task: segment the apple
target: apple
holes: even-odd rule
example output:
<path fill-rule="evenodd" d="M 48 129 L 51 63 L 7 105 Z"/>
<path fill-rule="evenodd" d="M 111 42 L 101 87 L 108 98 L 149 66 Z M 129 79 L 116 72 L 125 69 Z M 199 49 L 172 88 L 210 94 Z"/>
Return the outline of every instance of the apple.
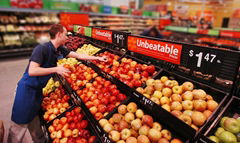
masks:
<path fill-rule="evenodd" d="M 198 126 L 201 126 L 205 123 L 206 119 L 206 118 L 203 113 L 196 111 L 193 112 L 191 117 L 194 124 Z"/>
<path fill-rule="evenodd" d="M 161 131 L 161 133 L 162 137 L 168 139 L 166 140 L 170 141 L 172 137 L 171 138 L 171 134 L 168 130 L 164 129 Z"/>
<path fill-rule="evenodd" d="M 57 130 L 55 131 L 58 131 L 62 129 L 63 125 L 59 123 L 55 129 Z"/>
<path fill-rule="evenodd" d="M 140 130 L 139 129 L 142 125 L 142 123 L 140 119 L 136 119 L 132 121 L 131 124 L 132 129 L 136 130 Z"/>
<path fill-rule="evenodd" d="M 169 88 L 163 88 L 162 93 L 162 95 L 166 97 L 170 97 L 172 94 L 172 90 Z"/>
<path fill-rule="evenodd" d="M 60 143 L 60 139 L 56 138 L 55 138 L 52 143 Z"/>
<path fill-rule="evenodd" d="M 112 117 L 115 123 L 119 123 L 123 118 L 123 116 L 121 114 L 117 113 L 115 113 Z"/>
<path fill-rule="evenodd" d="M 155 66 L 154 65 L 151 65 L 147 66 L 146 72 L 147 71 L 151 76 L 155 71 Z"/>
<path fill-rule="evenodd" d="M 143 94 L 145 97 L 150 98 L 150 95 L 148 94 Z"/>
<path fill-rule="evenodd" d="M 156 122 L 153 123 L 153 128 L 159 130 L 157 131 L 161 131 L 162 127 L 160 123 Z"/>
<path fill-rule="evenodd" d="M 160 100 L 159 99 L 155 97 L 151 97 L 150 100 L 151 100 L 155 103 L 159 105 L 160 105 Z"/>
<path fill-rule="evenodd" d="M 194 99 L 196 100 L 201 99 L 201 100 L 205 100 L 207 95 L 205 91 L 201 89 L 196 89 L 192 91 Z"/>
<path fill-rule="evenodd" d="M 130 130 L 131 132 L 131 136 L 136 137 L 138 137 L 139 136 L 138 131 L 139 130 L 135 130 L 131 128 Z"/>
<path fill-rule="evenodd" d="M 121 132 L 121 139 L 125 140 L 131 136 L 131 134 L 130 130 L 125 128 L 125 130 L 124 128 Z"/>
<path fill-rule="evenodd" d="M 55 131 L 55 129 L 51 124 L 48 129 L 49 132 L 51 133 Z"/>
<path fill-rule="evenodd" d="M 72 130 L 71 129 L 67 129 L 65 130 L 64 131 L 64 137 L 68 137 L 72 136 Z"/>
<path fill-rule="evenodd" d="M 96 136 L 91 136 L 90 138 L 89 136 L 88 143 L 94 143 L 95 139 L 96 141 Z"/>
<path fill-rule="evenodd" d="M 192 120 L 190 116 L 185 114 L 183 114 L 179 116 L 179 120 L 180 119 L 186 123 L 186 124 L 191 125 L 192 124 Z"/>
<path fill-rule="evenodd" d="M 116 143 L 125 143 L 125 141 L 124 140 L 120 140 Z"/>
<path fill-rule="evenodd" d="M 112 141 L 116 142 L 120 140 L 120 133 L 118 131 L 114 130 L 112 130 L 111 132 L 110 130 L 109 137 Z"/>
<path fill-rule="evenodd" d="M 57 131 L 56 138 L 60 139 L 61 137 L 62 139 L 62 134 L 63 136 L 62 130 L 58 130 L 60 131 Z"/>
<path fill-rule="evenodd" d="M 194 108 L 197 112 L 198 111 L 202 112 L 206 110 L 207 106 L 207 102 L 203 100 L 195 100 L 193 103 Z"/>
<path fill-rule="evenodd" d="M 212 96 L 207 94 L 206 98 L 208 102 L 208 100 L 213 100 L 213 97 Z"/>
<path fill-rule="evenodd" d="M 127 110 L 127 106 L 125 105 L 120 105 L 118 108 L 118 113 L 122 114 L 122 115 L 126 114 Z"/>
<path fill-rule="evenodd" d="M 154 79 L 149 79 L 146 81 L 146 85 L 149 86 L 153 86 L 154 84 Z"/>
<path fill-rule="evenodd" d="M 60 143 L 67 143 L 68 139 L 69 138 L 62 138 L 60 141 Z"/>
<path fill-rule="evenodd" d="M 136 103 L 132 102 L 130 102 L 127 106 L 127 111 L 133 113 L 135 113 L 137 111 L 137 107 Z"/>
<path fill-rule="evenodd" d="M 62 117 L 59 122 L 59 123 L 64 125 L 65 124 L 67 123 L 67 117 Z"/>
<path fill-rule="evenodd" d="M 56 118 L 56 115 L 55 114 L 51 114 L 49 117 L 49 119 L 50 121 Z"/>
<path fill-rule="evenodd" d="M 182 141 L 176 138 L 175 138 L 169 143 L 184 143 Z"/>
<path fill-rule="evenodd" d="M 137 137 L 137 143 L 150 143 L 150 141 L 147 136 L 143 135 L 141 135 Z"/>
<path fill-rule="evenodd" d="M 168 80 L 164 82 L 164 86 L 170 88 L 172 88 L 174 84 L 173 84 L 172 80 Z"/>
<path fill-rule="evenodd" d="M 124 117 L 125 121 L 128 121 L 126 122 L 131 123 L 131 121 L 135 119 L 134 114 L 130 112 L 127 112 Z"/>
<path fill-rule="evenodd" d="M 175 101 L 171 103 L 170 109 L 172 110 L 176 110 L 181 111 L 182 109 L 183 108 L 181 103 L 177 101 Z"/>
<path fill-rule="evenodd" d="M 111 118 L 107 121 L 109 121 L 109 123 L 113 125 L 115 123 L 113 119 L 114 118 Z"/>
<path fill-rule="evenodd" d="M 183 90 L 186 91 L 192 91 L 194 87 L 193 83 L 189 82 L 184 82 L 182 85 Z"/>
<path fill-rule="evenodd" d="M 230 117 L 226 117 L 226 116 L 222 118 L 220 122 L 220 126 L 224 128 L 224 121 L 228 118 Z"/>
<path fill-rule="evenodd" d="M 121 120 L 119 124 L 119 131 L 120 131 L 126 128 L 129 128 L 129 124 L 124 120 Z"/>
<path fill-rule="evenodd" d="M 139 87 L 135 90 L 142 94 L 144 94 L 144 89 L 141 87 Z"/>
<path fill-rule="evenodd" d="M 173 110 L 172 112 L 171 110 L 171 114 L 172 114 L 177 117 L 179 117 L 182 113 L 182 112 L 177 110 Z"/>
<path fill-rule="evenodd" d="M 148 86 L 144 89 L 146 94 L 151 95 L 152 95 L 154 91 L 154 87 L 152 86 Z"/>
<path fill-rule="evenodd" d="M 126 143 L 137 143 L 137 139 L 134 137 L 129 137 L 128 139 L 127 137 Z"/>
<path fill-rule="evenodd" d="M 163 83 L 168 80 L 168 77 L 166 76 L 162 76 L 160 79 L 162 83 Z"/>
<path fill-rule="evenodd" d="M 192 110 L 186 110 L 182 113 L 185 114 L 191 117 L 193 112 Z"/>
<path fill-rule="evenodd" d="M 146 135 L 147 136 L 150 129 L 150 127 L 146 125 L 142 125 L 144 126 L 140 127 L 139 132 L 138 130 L 139 134 L 140 135 Z"/>
<path fill-rule="evenodd" d="M 154 126 L 153 125 L 153 118 L 149 115 L 144 115 L 142 118 L 142 124 L 145 124 L 149 126 L 150 127 Z"/>
<path fill-rule="evenodd" d="M 170 105 L 166 104 L 165 104 L 161 106 L 162 108 L 169 112 L 171 112 Z"/>
<path fill-rule="evenodd" d="M 161 137 L 162 136 L 160 131 L 156 130 L 158 129 L 151 128 L 148 133 L 148 139 L 149 137 L 150 141 L 155 142 L 157 142 Z"/>
<path fill-rule="evenodd" d="M 165 97 L 161 97 L 160 102 L 161 105 L 168 104 L 170 104 L 170 99 L 168 97 L 164 96 Z"/>
<path fill-rule="evenodd" d="M 79 130 L 78 129 L 74 129 L 72 132 L 72 137 L 77 137 L 79 132 Z"/>
<path fill-rule="evenodd" d="M 135 114 L 137 118 L 141 119 L 142 118 L 144 114 L 143 110 L 139 109 L 138 108 Z"/>
<path fill-rule="evenodd" d="M 100 126 L 103 127 L 108 123 L 109 123 L 107 119 L 100 119 L 99 122 Z"/>
<path fill-rule="evenodd" d="M 152 96 L 153 97 L 155 97 L 159 99 L 163 96 L 162 95 L 161 91 L 156 90 L 156 92 L 155 90 Z"/>
<path fill-rule="evenodd" d="M 97 113 L 98 109 L 96 106 L 92 106 L 94 107 L 89 108 L 89 110 L 93 115 Z"/>
<path fill-rule="evenodd" d="M 164 138 L 160 138 L 157 143 L 169 143 L 169 141 L 168 140 Z"/>
<path fill-rule="evenodd" d="M 188 100 L 192 101 L 193 99 L 193 93 L 191 91 L 187 91 L 183 93 L 182 96 L 183 100 Z"/>
<path fill-rule="evenodd" d="M 207 106 L 208 110 L 212 111 L 212 112 L 217 108 L 218 104 L 216 101 L 212 100 L 208 100 L 207 102 Z"/>
<path fill-rule="evenodd" d="M 211 116 L 212 112 L 209 110 L 205 110 L 203 113 L 207 119 Z"/>
<path fill-rule="evenodd" d="M 58 132 L 54 131 L 50 134 L 51 139 L 55 139 L 57 137 L 57 133 Z"/>
<path fill-rule="evenodd" d="M 108 123 L 106 124 L 105 124 L 104 128 L 103 126 L 104 131 L 108 133 L 114 129 L 112 128 L 114 128 L 112 124 Z"/>
<path fill-rule="evenodd" d="M 172 96 L 170 98 L 171 102 L 175 101 L 182 102 L 182 99 L 181 95 L 177 94 L 172 94 Z"/>
<path fill-rule="evenodd" d="M 160 80 L 155 80 L 154 83 L 154 85 L 153 85 L 155 89 L 155 90 L 160 91 L 163 89 L 164 85 Z"/>
<path fill-rule="evenodd" d="M 182 101 L 182 106 L 184 110 L 192 110 L 193 108 L 193 102 L 189 100 L 186 100 Z"/>
<path fill-rule="evenodd" d="M 176 94 L 182 94 L 183 90 L 181 86 L 174 86 L 172 89 L 173 93 Z"/>

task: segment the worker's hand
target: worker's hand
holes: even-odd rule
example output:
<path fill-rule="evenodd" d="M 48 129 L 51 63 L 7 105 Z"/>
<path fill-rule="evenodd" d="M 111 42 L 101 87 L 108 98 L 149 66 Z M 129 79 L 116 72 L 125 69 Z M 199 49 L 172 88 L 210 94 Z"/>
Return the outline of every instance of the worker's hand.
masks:
<path fill-rule="evenodd" d="M 98 60 L 100 61 L 107 62 L 108 60 L 106 56 L 102 56 L 101 58 L 100 56 Z"/>
<path fill-rule="evenodd" d="M 66 68 L 62 67 L 64 66 L 59 66 L 57 67 L 56 68 L 56 73 L 62 76 L 67 76 L 70 71 Z"/>

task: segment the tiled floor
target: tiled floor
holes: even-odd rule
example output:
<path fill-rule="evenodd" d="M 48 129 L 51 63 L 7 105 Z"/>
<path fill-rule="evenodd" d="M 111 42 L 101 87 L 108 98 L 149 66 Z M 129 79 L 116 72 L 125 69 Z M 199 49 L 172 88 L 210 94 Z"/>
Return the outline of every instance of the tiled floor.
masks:
<path fill-rule="evenodd" d="M 12 106 L 13 105 L 15 88 L 18 81 L 21 77 L 28 63 L 28 57 L 21 58 L 3 59 L 5 60 L 0 59 L 0 120 L 3 120 L 5 129 L 4 143 L 7 143 L 7 139 L 8 131 L 10 125 L 10 121 Z M 32 142 L 31 139 L 29 132 L 27 132 L 26 137 L 25 135 L 23 143 L 30 143 Z"/>

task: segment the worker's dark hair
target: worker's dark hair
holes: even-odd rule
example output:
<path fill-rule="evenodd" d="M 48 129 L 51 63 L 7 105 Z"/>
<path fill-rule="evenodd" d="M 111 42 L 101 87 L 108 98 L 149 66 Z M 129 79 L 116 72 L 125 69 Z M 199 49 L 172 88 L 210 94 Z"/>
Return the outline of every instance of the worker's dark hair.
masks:
<path fill-rule="evenodd" d="M 60 24 L 53 24 L 50 28 L 49 32 L 50 36 L 51 39 L 55 39 L 56 35 L 59 31 L 61 34 L 64 30 L 64 27 Z"/>

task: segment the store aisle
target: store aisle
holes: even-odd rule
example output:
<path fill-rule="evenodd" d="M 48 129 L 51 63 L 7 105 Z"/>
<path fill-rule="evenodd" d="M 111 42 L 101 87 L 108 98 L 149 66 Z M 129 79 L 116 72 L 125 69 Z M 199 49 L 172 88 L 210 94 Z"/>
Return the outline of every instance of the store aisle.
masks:
<path fill-rule="evenodd" d="M 15 88 L 18 81 L 21 77 L 26 67 L 28 62 L 28 58 L 24 57 L 26 58 L 17 58 L 5 60 L 0 60 L 0 120 L 3 120 L 5 129 L 5 132 L 4 143 L 7 143 L 7 139 L 8 131 L 10 125 L 10 121 L 11 113 L 14 97 Z M 26 137 L 25 137 L 23 142 L 26 143 L 32 143 L 29 132 L 27 132 Z"/>

